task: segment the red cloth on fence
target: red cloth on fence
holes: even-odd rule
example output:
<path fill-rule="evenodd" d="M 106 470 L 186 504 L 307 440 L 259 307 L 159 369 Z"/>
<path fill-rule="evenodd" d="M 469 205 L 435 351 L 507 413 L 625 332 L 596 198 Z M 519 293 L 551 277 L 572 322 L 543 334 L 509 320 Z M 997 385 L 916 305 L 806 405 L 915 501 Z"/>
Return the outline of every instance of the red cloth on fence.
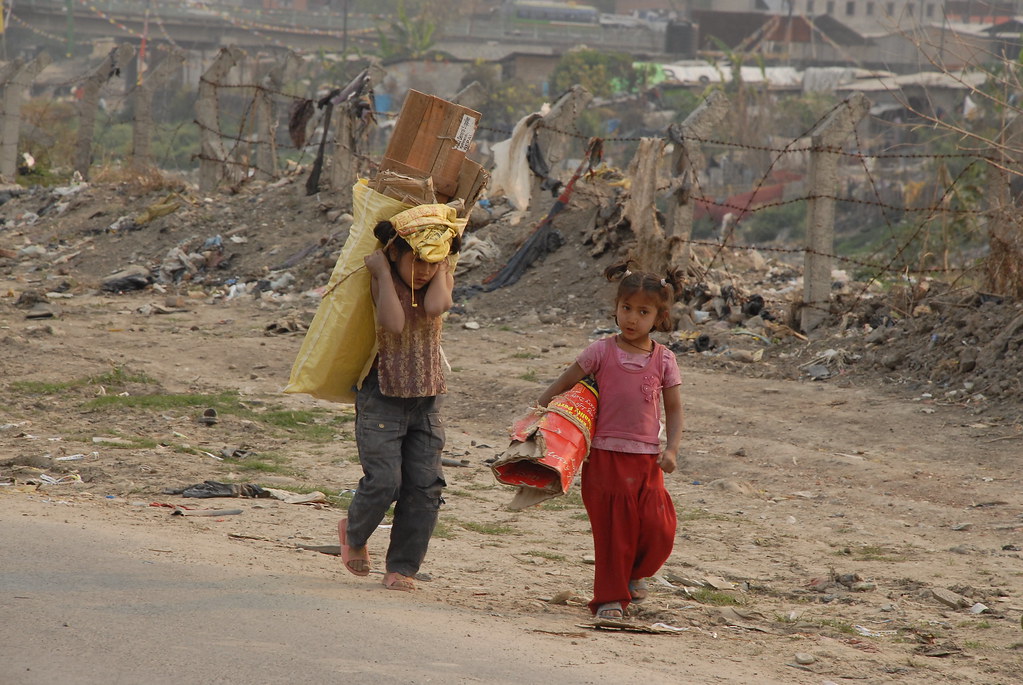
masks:
<path fill-rule="evenodd" d="M 624 609 L 630 602 L 629 581 L 653 576 L 667 560 L 672 551 L 676 529 L 676 512 L 670 496 L 664 486 L 663 473 L 657 464 L 658 455 L 624 453 L 593 448 L 583 466 L 581 493 L 591 524 L 595 555 L 594 592 L 589 607 L 593 613 L 604 603 L 620 601 Z"/>

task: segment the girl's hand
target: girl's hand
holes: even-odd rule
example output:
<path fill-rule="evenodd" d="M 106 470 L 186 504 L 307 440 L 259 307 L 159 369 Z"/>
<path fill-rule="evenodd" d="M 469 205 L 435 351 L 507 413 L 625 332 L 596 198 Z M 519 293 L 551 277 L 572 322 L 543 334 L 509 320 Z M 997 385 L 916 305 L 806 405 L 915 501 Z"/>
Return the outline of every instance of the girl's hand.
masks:
<path fill-rule="evenodd" d="M 676 467 L 676 457 L 674 453 L 668 450 L 663 450 L 659 456 L 657 461 L 658 465 L 664 473 L 669 474 L 675 471 Z"/>
<path fill-rule="evenodd" d="M 377 249 L 364 257 L 364 263 L 371 274 L 375 276 L 380 276 L 385 273 L 390 274 L 390 263 L 382 249 Z"/>

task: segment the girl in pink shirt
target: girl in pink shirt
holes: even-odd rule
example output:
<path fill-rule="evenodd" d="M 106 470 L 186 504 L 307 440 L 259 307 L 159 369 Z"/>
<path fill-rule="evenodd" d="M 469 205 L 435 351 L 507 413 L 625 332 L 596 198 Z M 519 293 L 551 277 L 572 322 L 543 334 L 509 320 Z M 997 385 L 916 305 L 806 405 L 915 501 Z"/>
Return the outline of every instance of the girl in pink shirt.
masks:
<path fill-rule="evenodd" d="M 582 496 L 590 520 L 595 550 L 594 594 L 588 607 L 600 619 L 622 619 L 629 603 L 647 597 L 646 578 L 652 576 L 671 555 L 676 529 L 676 513 L 662 476 L 675 470 L 683 423 L 679 368 L 673 353 L 650 337 L 651 330 L 670 330 L 670 308 L 682 284 L 674 272 L 663 278 L 649 272 L 629 271 L 629 262 L 609 267 L 604 276 L 619 283 L 615 301 L 615 319 L 622 333 L 599 340 L 585 348 L 576 361 L 539 397 L 541 407 L 588 375 L 595 376 L 599 393 L 597 417 L 589 454 L 582 470 Z M 659 437 L 662 399 L 667 443 L 662 449 Z"/>

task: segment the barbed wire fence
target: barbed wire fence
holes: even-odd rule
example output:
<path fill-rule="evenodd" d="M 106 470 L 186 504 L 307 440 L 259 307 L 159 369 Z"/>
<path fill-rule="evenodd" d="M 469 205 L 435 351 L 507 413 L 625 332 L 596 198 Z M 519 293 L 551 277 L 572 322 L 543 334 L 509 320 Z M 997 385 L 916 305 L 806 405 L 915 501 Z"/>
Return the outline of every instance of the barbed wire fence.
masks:
<path fill-rule="evenodd" d="M 646 137 L 604 137 L 605 149 L 641 150 L 658 158 L 638 165 L 657 170 L 649 178 L 631 179 L 631 195 L 639 194 L 639 182 L 658 207 L 667 207 L 666 226 L 631 225 L 638 238 L 655 243 L 646 247 L 677 266 L 680 262 L 697 281 L 733 255 L 754 252 L 803 261 L 805 285 L 802 300 L 804 330 L 832 312 L 831 267 L 855 269 L 864 279 L 861 297 L 874 282 L 928 278 L 998 287 L 1000 295 L 1021 296 L 1023 253 L 1018 229 L 997 232 L 1001 280 L 991 278 L 984 256 L 991 248 L 990 223 L 1015 221 L 1012 194 L 1002 190 L 1018 172 L 1003 148 L 942 152 L 917 148 L 892 150 L 863 137 L 864 103 L 842 100 L 787 144 L 752 144 L 717 131 L 721 116 L 707 116 L 711 97 L 681 125 L 674 125 L 646 149 L 639 145 Z M 78 127 L 74 158 L 75 169 L 86 179 L 97 164 L 123 163 L 162 167 L 177 138 L 197 136 L 198 187 L 204 194 L 256 180 L 271 181 L 308 169 L 317 156 L 328 169 L 345 167 L 348 175 L 369 175 L 374 168 L 372 125 L 398 116 L 371 107 L 330 109 L 323 94 L 337 88 L 296 77 L 305 61 L 296 55 L 250 56 L 235 48 L 223 48 L 199 79 L 194 121 L 167 122 L 166 117 L 151 117 L 147 106 L 167 81 L 179 54 L 172 45 L 162 62 L 170 64 L 162 74 L 153 68 L 133 84 L 117 83 L 129 54 L 123 50 L 102 65 L 57 85 L 72 92 L 90 89 L 97 97 L 76 99 Z M 9 181 L 16 176 L 17 131 L 22 128 L 21 99 L 44 64 L 34 63 L 0 72 L 4 93 L 0 171 Z M 590 140 L 574 123 L 590 101 L 585 98 L 554 120 L 539 121 L 543 150 L 569 163 Z M 758 243 L 745 240 L 754 232 L 741 230 L 774 212 L 805 207 L 807 232 L 802 245 L 774 238 Z M 714 181 L 707 172 L 706 158 L 727 158 L 734 153 L 754 153 L 770 160 L 746 191 L 733 194 L 735 178 Z M 863 230 L 865 222 L 880 223 L 889 237 L 883 252 L 852 256 L 834 247 L 836 219 Z M 118 161 L 107 148 L 115 127 L 133 126 L 130 159 Z M 948 225 L 970 230 L 974 252 L 949 257 Z M 342 196 L 355 180 L 327 173 L 314 189 Z M 723 225 L 717 236 L 699 235 L 693 225 L 712 221 Z M 154 158 L 149 144 L 154 135 L 165 141 L 162 158 Z M 710 254 L 697 265 L 685 261 L 696 247 Z M 512 132 L 481 126 L 480 131 L 495 138 L 508 137 Z M 827 133 L 840 116 L 845 118 L 834 136 Z M 899 176 L 886 167 L 912 166 Z M 778 182 L 779 168 L 785 167 L 789 178 Z M 930 197 L 921 199 L 920 185 L 930 188 Z M 984 189 L 965 188 L 983 178 Z M 533 183 L 535 202 L 542 191 Z"/>

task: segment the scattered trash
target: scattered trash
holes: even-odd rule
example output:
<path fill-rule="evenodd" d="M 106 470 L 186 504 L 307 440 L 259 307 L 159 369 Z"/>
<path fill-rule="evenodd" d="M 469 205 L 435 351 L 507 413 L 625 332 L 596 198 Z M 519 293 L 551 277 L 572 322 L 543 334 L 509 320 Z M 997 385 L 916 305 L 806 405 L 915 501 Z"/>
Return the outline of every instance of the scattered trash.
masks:
<path fill-rule="evenodd" d="M 39 480 L 46 484 L 55 485 L 75 482 L 79 483 L 83 482 L 81 476 L 77 474 L 66 475 L 59 478 L 55 478 L 46 474 L 39 474 L 38 479 Z"/>
<path fill-rule="evenodd" d="M 446 466 L 457 467 L 467 467 L 471 465 L 470 461 L 466 459 L 457 460 L 452 458 L 444 457 L 442 459 L 442 465 Z"/>
<path fill-rule="evenodd" d="M 921 645 L 913 650 L 914 653 L 922 656 L 937 657 L 943 657 L 961 654 L 964 650 L 951 642 L 947 642 L 940 645 Z"/>
<path fill-rule="evenodd" d="M 171 513 L 172 516 L 189 516 L 212 517 L 235 515 L 243 514 L 243 510 L 239 509 L 209 510 L 194 510 L 177 507 Z"/>
<path fill-rule="evenodd" d="M 798 366 L 815 378 L 825 378 L 843 370 L 849 365 L 860 358 L 860 355 L 850 353 L 844 350 L 828 349 L 810 360 Z M 809 372 L 812 367 L 813 373 Z M 823 375 L 827 371 L 827 376 Z"/>
<path fill-rule="evenodd" d="M 717 639 L 717 633 L 696 627 L 687 628 L 674 626 L 660 622 L 649 625 L 639 624 L 626 619 L 606 620 L 599 619 L 587 624 L 577 624 L 581 628 L 619 632 L 658 634 L 679 634 L 685 632 L 698 631 Z"/>
<path fill-rule="evenodd" d="M 932 597 L 948 607 L 955 609 L 965 608 L 971 606 L 972 602 L 958 593 L 942 588 L 932 588 L 931 593 Z"/>
<path fill-rule="evenodd" d="M 294 318 L 278 319 L 265 327 L 265 331 L 269 334 L 287 334 L 298 333 L 306 331 L 308 327 L 303 323 Z"/>
<path fill-rule="evenodd" d="M 211 480 L 207 480 L 202 483 L 180 488 L 169 488 L 162 490 L 162 494 L 172 494 L 195 498 L 230 497 L 263 498 L 272 496 L 267 490 L 258 485 L 252 484 L 229 484 Z"/>
<path fill-rule="evenodd" d="M 267 495 L 256 495 L 259 496 L 269 496 L 288 504 L 318 504 L 327 502 L 327 497 L 323 492 L 317 491 L 306 493 L 298 493 L 272 488 L 261 488 L 261 491 L 267 493 Z"/>
<path fill-rule="evenodd" d="M 758 349 L 754 351 L 741 349 L 728 349 L 724 351 L 724 355 L 729 358 L 744 363 L 752 363 L 762 361 L 764 349 Z"/>
<path fill-rule="evenodd" d="M 853 629 L 860 635 L 868 637 L 892 637 L 897 636 L 898 631 L 894 630 L 873 630 L 860 625 L 852 625 Z"/>
<path fill-rule="evenodd" d="M 113 274 L 102 280 L 100 287 L 103 291 L 110 292 L 121 292 L 145 289 L 148 286 L 153 282 L 153 278 L 148 268 L 136 265 Z"/>

